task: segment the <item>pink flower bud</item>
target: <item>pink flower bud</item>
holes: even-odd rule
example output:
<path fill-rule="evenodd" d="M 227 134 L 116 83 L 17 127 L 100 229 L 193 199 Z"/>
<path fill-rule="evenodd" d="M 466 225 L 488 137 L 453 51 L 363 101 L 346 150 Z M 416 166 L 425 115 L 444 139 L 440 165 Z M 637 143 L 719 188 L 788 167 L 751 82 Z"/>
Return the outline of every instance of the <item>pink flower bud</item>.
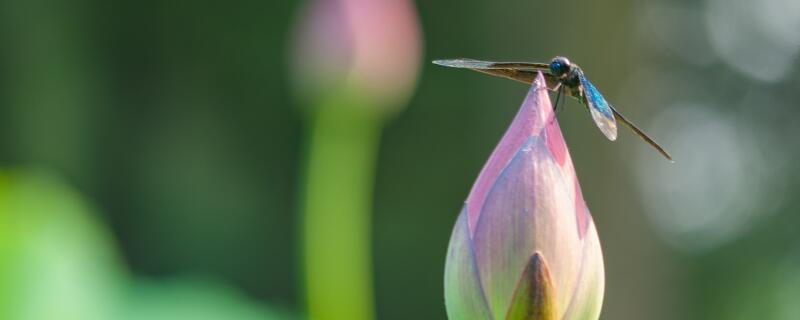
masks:
<path fill-rule="evenodd" d="M 589 211 L 584 201 L 568 150 L 553 112 L 544 79 L 540 74 L 535 81 L 513 122 L 497 146 L 475 182 L 454 228 L 449 247 L 445 271 L 445 293 L 447 312 L 451 319 L 598 319 L 601 307 L 604 288 L 604 268 L 599 239 Z"/>
<path fill-rule="evenodd" d="M 332 90 L 353 90 L 383 105 L 398 105 L 404 102 L 414 83 L 418 72 L 421 47 L 420 32 L 413 2 L 405 0 L 312 0 L 301 13 L 296 30 L 295 49 L 291 58 L 298 86 L 306 94 L 314 95 L 325 94 Z"/>

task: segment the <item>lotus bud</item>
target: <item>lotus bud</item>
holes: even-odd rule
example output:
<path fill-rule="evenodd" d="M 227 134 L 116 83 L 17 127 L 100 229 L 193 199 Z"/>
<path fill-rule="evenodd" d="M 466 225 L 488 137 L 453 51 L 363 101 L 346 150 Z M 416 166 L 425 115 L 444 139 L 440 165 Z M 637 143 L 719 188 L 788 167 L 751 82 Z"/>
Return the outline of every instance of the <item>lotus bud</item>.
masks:
<path fill-rule="evenodd" d="M 418 73 L 421 47 L 420 30 L 413 1 L 405 0 L 376 1 L 372 0 L 311 0 L 301 13 L 296 30 L 294 50 L 291 57 L 295 79 L 304 96 L 315 96 L 344 91 L 352 91 L 370 101 L 369 105 L 396 107 L 402 104 L 409 95 Z"/>
<path fill-rule="evenodd" d="M 449 319 L 598 319 L 601 308 L 604 290 L 604 265 L 598 236 L 589 211 L 584 201 L 571 159 L 554 114 L 543 76 L 539 74 L 515 118 L 480 173 L 457 220 L 450 241 L 445 270 L 445 301 Z"/>

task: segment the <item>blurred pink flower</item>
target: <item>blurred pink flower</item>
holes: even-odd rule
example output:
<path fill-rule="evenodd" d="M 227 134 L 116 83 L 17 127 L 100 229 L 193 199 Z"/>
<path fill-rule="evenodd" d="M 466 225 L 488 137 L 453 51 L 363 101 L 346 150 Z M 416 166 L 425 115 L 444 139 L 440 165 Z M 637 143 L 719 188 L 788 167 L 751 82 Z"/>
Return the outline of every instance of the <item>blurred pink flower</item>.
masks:
<path fill-rule="evenodd" d="M 421 47 L 420 32 L 413 2 L 408 0 L 309 0 L 298 16 L 291 59 L 296 90 L 303 103 L 315 107 L 308 128 L 307 156 L 302 209 L 304 279 L 308 318 L 362 320 L 374 318 L 370 246 L 370 212 L 375 162 L 383 116 L 403 105 L 409 97 L 418 73 Z M 340 188 L 345 181 L 347 188 Z"/>
<path fill-rule="evenodd" d="M 405 0 L 316 0 L 309 2 L 299 18 L 295 39 L 296 43 L 292 57 L 294 71 L 299 87 L 314 95 L 344 88 L 356 88 L 359 93 L 376 100 L 382 105 L 399 105 L 403 103 L 412 88 L 418 74 L 421 46 L 420 31 L 413 2 Z"/>
<path fill-rule="evenodd" d="M 552 109 L 544 80 L 540 73 L 535 81 L 513 122 L 483 168 L 468 197 L 451 236 L 445 271 L 445 295 L 449 319 L 598 319 L 601 307 L 604 288 L 604 266 L 598 235 L 583 198 L 571 159 Z"/>

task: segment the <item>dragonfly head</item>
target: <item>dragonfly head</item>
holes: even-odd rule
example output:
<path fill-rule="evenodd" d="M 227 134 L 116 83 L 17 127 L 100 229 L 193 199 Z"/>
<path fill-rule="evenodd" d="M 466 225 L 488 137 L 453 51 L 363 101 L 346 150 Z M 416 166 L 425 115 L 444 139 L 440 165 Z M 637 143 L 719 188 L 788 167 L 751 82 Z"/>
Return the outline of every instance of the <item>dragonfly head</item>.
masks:
<path fill-rule="evenodd" d="M 564 57 L 559 56 L 554 58 L 549 65 L 550 72 L 557 77 L 561 78 L 568 74 L 572 69 L 572 63 L 568 59 Z"/>

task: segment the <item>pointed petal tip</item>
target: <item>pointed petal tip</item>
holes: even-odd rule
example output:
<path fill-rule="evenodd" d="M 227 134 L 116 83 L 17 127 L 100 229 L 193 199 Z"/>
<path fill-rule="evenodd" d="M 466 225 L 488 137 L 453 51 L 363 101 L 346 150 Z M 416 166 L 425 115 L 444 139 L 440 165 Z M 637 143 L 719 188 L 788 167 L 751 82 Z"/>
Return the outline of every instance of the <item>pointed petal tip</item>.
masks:
<path fill-rule="evenodd" d="M 551 275 L 547 264 L 544 258 L 540 252 L 536 251 L 530 258 L 526 267 L 517 285 L 517 287 L 506 315 L 506 319 L 511 320 L 545 320 L 556 319 L 555 294 Z"/>
<path fill-rule="evenodd" d="M 539 135 L 541 130 L 555 122 L 555 116 L 549 94 L 547 84 L 543 75 L 541 72 L 537 72 L 537 74 L 533 81 L 530 89 L 523 104 L 523 106 L 531 112 L 530 118 L 533 122 L 531 133 L 533 135 Z"/>
<path fill-rule="evenodd" d="M 547 84 L 541 71 L 539 71 L 536 76 L 532 85 L 534 90 L 539 90 L 541 89 L 548 90 Z"/>

